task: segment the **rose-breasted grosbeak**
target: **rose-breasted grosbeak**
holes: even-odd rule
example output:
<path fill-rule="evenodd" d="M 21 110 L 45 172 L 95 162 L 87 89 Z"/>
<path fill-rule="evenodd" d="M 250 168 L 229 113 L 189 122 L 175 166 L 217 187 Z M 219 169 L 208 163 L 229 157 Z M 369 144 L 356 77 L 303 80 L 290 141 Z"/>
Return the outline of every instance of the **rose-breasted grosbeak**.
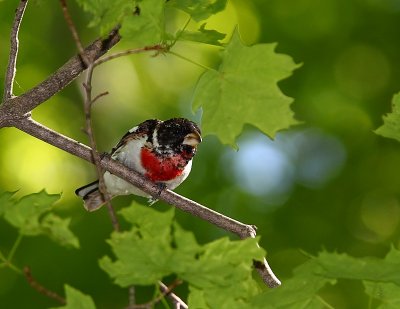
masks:
<path fill-rule="evenodd" d="M 181 184 L 187 177 L 191 171 L 192 159 L 196 152 L 198 144 L 202 141 L 201 132 L 198 126 L 193 122 L 183 118 L 175 118 L 164 121 L 154 119 L 148 120 L 129 130 L 122 138 L 115 148 L 112 149 L 111 157 L 143 175 L 152 181 L 172 190 Z M 148 194 L 122 179 L 106 171 L 104 174 L 104 180 L 107 191 L 112 196 L 133 194 L 146 197 L 150 197 Z M 92 211 L 97 210 L 105 203 L 99 191 L 98 180 L 75 190 L 75 194 L 83 198 L 85 210 Z"/>

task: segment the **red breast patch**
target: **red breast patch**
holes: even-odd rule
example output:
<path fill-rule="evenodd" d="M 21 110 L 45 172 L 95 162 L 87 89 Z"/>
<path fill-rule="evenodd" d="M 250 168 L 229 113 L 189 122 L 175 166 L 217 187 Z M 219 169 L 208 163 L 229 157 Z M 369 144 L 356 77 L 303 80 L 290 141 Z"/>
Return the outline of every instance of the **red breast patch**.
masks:
<path fill-rule="evenodd" d="M 141 153 L 141 162 L 147 173 L 144 175 L 154 182 L 159 181 L 166 181 L 171 180 L 182 174 L 183 170 L 180 166 L 182 166 L 182 158 L 175 156 L 162 158 L 156 157 L 158 156 L 147 148 L 142 148 Z"/>

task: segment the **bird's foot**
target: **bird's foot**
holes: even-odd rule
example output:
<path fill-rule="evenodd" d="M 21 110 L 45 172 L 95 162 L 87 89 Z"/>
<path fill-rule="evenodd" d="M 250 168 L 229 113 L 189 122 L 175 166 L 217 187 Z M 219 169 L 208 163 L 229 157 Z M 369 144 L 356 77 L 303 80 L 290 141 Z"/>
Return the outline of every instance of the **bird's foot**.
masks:
<path fill-rule="evenodd" d="M 155 184 L 159 190 L 158 191 L 157 197 L 158 196 L 160 196 L 163 190 L 165 190 L 167 186 L 166 185 L 166 184 L 159 182 L 155 183 Z M 148 201 L 148 206 L 152 206 L 154 204 L 158 201 L 158 198 L 154 197 L 150 197 Z"/>

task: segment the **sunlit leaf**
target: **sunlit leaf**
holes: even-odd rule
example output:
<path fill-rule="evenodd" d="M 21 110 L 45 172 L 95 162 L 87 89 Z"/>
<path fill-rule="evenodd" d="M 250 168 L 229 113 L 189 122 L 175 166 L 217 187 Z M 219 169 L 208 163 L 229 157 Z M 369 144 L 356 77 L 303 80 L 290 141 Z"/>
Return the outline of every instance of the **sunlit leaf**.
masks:
<path fill-rule="evenodd" d="M 225 144 L 235 145 L 236 138 L 242 131 L 244 124 L 250 124 L 258 128 L 267 135 L 273 137 L 277 131 L 287 128 L 297 122 L 293 117 L 293 113 L 290 107 L 292 100 L 283 94 L 277 84 L 281 80 L 291 75 L 293 70 L 297 67 L 289 56 L 278 54 L 274 51 L 276 44 L 258 44 L 250 47 L 244 46 L 240 40 L 237 30 L 231 41 L 222 54 L 222 62 L 217 71 L 209 70 L 202 75 L 195 90 L 193 105 L 194 110 L 202 108 L 203 112 L 202 123 L 202 128 L 204 135 L 215 134 Z"/>
<path fill-rule="evenodd" d="M 91 297 L 68 285 L 65 285 L 66 303 L 66 305 L 61 307 L 51 308 L 54 309 L 95 309 L 96 307 Z"/>
<path fill-rule="evenodd" d="M 122 38 L 127 39 L 135 43 L 135 45 L 144 46 L 160 43 L 164 37 L 164 12 L 165 0 L 144 0 L 139 2 L 137 7 L 138 13 L 134 15 L 127 16 L 123 22 L 120 31 Z"/>
<path fill-rule="evenodd" d="M 221 11 L 225 8 L 227 0 L 171 0 L 170 5 L 174 7 L 184 11 L 190 15 L 195 21 L 199 21 L 204 20 L 217 13 Z"/>
<path fill-rule="evenodd" d="M 84 10 L 92 14 L 92 19 L 90 25 L 99 27 L 101 34 L 103 35 L 107 34 L 110 30 L 120 24 L 126 16 L 133 16 L 136 9 L 136 1 L 117 0 L 113 1 L 107 0 L 76 0 L 78 4 L 82 6 Z"/>
<path fill-rule="evenodd" d="M 134 1 L 118 0 L 114 1 L 104 0 L 76 0 L 87 12 L 91 13 L 92 17 L 90 25 L 98 27 L 102 35 L 104 35 L 117 26 L 120 26 L 120 33 L 123 39 L 127 39 L 139 46 L 142 46 L 159 43 L 164 37 L 164 12 L 165 0 L 148 0 Z"/>
<path fill-rule="evenodd" d="M 213 45 L 220 46 L 221 44 L 220 40 L 224 39 L 226 36 L 226 34 L 221 33 L 215 30 L 209 30 L 205 29 L 205 23 L 200 26 L 200 28 L 196 31 L 188 31 L 186 30 L 181 32 L 177 35 L 180 41 L 181 40 L 191 41 L 198 42 Z"/>
<path fill-rule="evenodd" d="M 381 135 L 385 137 L 396 139 L 398 141 L 400 141 L 400 94 L 396 94 L 393 98 L 392 103 L 392 112 L 383 117 L 384 123 L 383 125 L 376 130 L 375 131 L 376 134 Z"/>

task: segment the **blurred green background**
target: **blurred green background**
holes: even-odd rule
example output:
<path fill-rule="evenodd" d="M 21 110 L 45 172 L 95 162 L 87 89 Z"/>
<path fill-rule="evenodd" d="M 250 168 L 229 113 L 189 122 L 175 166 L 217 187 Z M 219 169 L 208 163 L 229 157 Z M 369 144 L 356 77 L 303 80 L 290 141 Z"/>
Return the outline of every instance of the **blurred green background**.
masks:
<path fill-rule="evenodd" d="M 283 282 L 291 276 L 292 269 L 307 259 L 301 251 L 314 254 L 323 249 L 347 253 L 354 256 L 384 256 L 392 244 L 399 248 L 400 194 L 400 146 L 397 142 L 375 135 L 373 131 L 382 124 L 382 115 L 390 111 L 392 95 L 399 91 L 400 68 L 399 57 L 400 1 L 392 0 L 230 0 L 226 10 L 208 20 L 208 27 L 230 34 L 237 23 L 246 44 L 278 42 L 277 51 L 292 56 L 296 63 L 303 63 L 293 76 L 279 83 L 283 93 L 295 99 L 292 108 L 302 125 L 281 133 L 272 141 L 248 125 L 240 138 L 238 152 L 220 144 L 214 136 L 206 137 L 200 147 L 189 179 L 175 191 L 243 222 L 257 224 L 262 246 L 267 250 L 270 263 Z M 80 238 L 82 250 L 69 250 L 59 247 L 44 237 L 24 239 L 17 253 L 15 264 L 31 266 L 34 277 L 47 286 L 63 294 L 63 284 L 67 283 L 92 296 L 99 308 L 121 308 L 127 303 L 127 292 L 112 284 L 106 274 L 98 268 L 97 259 L 110 251 L 105 241 L 112 229 L 106 209 L 88 215 L 73 192 L 76 188 L 96 178 L 91 165 L 14 129 L 0 129 L 0 189 L 11 191 L 18 190 L 17 197 L 44 189 L 51 193 L 63 193 L 57 205 L 60 215 L 72 217 L 72 229 Z M 192 114 L 190 104 L 194 86 L 203 69 L 170 55 L 154 57 L 147 54 L 127 57 L 112 61 L 95 71 L 94 93 L 107 90 L 111 93 L 95 103 L 93 118 L 99 149 L 108 151 L 130 127 L 148 118 L 168 119 L 179 115 L 199 121 L 201 113 Z M 58 0 L 29 3 L 20 32 L 20 49 L 15 94 L 21 94 L 45 78 L 76 53 L 71 35 L 64 22 Z M 88 139 L 80 129 L 84 126 L 81 79 L 32 112 L 35 119 L 62 133 L 85 143 Z M 0 269 L 0 303 L 17 308 L 44 308 L 58 305 L 28 287 L 24 278 L 7 269 Z M 336 308 L 362 308 L 368 305 L 360 283 L 342 279 L 336 286 L 324 289 L 324 298 Z M 8 55 L 10 27 L 18 0 L 0 1 L 0 82 L 1 88 Z M 178 210 L 175 215 L 184 227 L 193 231 L 201 244 L 228 234 Z M 192 43 L 179 43 L 173 50 L 189 58 L 210 66 L 216 65 L 218 48 Z M 87 27 L 89 18 L 70 0 L 72 16 L 86 45 L 96 37 L 95 30 Z M 0 249 L 7 252 L 17 236 L 15 231 L 2 220 L 0 226 Z M 186 19 L 178 14 L 168 26 L 179 27 Z M 132 197 L 121 197 L 114 200 L 116 206 L 128 205 Z M 115 50 L 129 48 L 129 41 L 117 46 Z M 145 301 L 146 294 L 138 290 L 139 300 Z M 185 286 L 177 291 L 185 294 Z M 160 203 L 156 207 L 168 207 Z"/>

